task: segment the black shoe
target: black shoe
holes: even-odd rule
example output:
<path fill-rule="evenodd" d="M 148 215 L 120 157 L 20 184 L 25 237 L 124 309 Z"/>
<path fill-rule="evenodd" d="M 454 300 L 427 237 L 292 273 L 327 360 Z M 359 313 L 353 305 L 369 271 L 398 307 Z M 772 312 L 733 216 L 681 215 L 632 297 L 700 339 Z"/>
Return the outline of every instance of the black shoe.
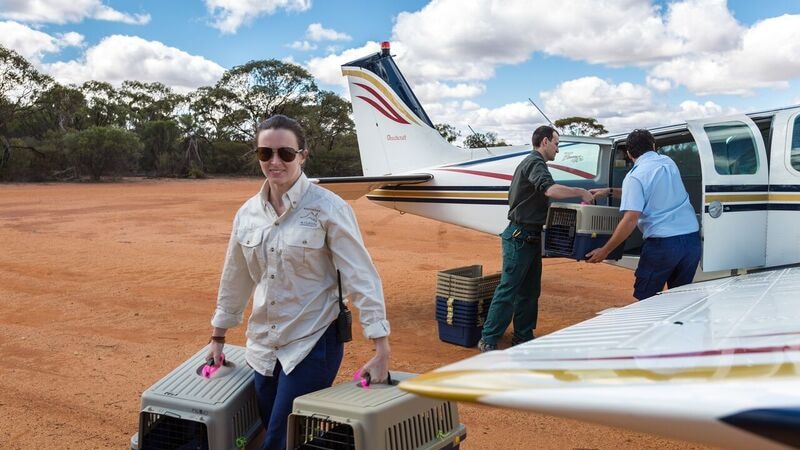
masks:
<path fill-rule="evenodd" d="M 536 338 L 534 337 L 536 336 L 531 336 L 531 338 L 527 340 L 522 340 L 515 338 L 517 337 L 512 337 L 511 344 L 512 347 L 523 343 L 528 342 Z"/>
<path fill-rule="evenodd" d="M 488 343 L 481 339 L 478 344 L 478 348 L 481 353 L 484 353 L 492 351 L 498 350 L 498 348 L 496 344 Z"/>

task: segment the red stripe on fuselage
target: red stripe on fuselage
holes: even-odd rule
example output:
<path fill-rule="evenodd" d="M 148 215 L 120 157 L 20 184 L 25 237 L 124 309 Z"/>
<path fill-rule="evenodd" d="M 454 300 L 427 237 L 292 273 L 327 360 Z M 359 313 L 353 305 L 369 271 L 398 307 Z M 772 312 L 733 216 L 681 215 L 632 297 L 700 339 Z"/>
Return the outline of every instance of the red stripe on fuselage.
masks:
<path fill-rule="evenodd" d="M 455 172 L 475 175 L 488 177 L 511 181 L 512 177 L 513 176 L 509 175 L 496 173 L 479 171 L 464 169 L 437 169 L 439 170 Z"/>
<path fill-rule="evenodd" d="M 443 168 L 437 170 L 442 170 L 456 172 L 488 177 L 501 179 L 510 181 L 513 177 L 511 175 L 489 172 L 464 169 Z M 547 164 L 550 167 L 588 179 L 593 179 L 594 175 L 587 172 L 576 169 L 570 167 L 553 164 Z"/>
<path fill-rule="evenodd" d="M 548 166 L 583 178 L 588 179 L 594 179 L 595 175 L 581 170 L 566 166 L 559 165 L 557 164 L 547 163 Z"/>

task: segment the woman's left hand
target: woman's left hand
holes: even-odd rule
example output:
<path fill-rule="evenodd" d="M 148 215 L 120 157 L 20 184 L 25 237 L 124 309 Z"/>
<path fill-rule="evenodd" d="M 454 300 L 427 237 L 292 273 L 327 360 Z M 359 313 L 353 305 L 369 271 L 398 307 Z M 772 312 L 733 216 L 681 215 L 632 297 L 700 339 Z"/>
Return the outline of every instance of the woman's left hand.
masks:
<path fill-rule="evenodd" d="M 388 337 L 383 337 L 375 339 L 376 351 L 376 355 L 367 362 L 359 371 L 362 377 L 368 372 L 370 376 L 370 383 L 383 383 L 388 381 L 390 353 Z"/>

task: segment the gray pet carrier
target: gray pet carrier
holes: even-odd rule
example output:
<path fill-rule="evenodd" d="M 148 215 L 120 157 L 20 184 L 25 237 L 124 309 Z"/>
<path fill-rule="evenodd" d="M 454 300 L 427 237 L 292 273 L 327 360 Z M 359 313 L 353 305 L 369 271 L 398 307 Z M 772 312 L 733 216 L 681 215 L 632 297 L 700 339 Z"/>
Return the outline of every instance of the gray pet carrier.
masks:
<path fill-rule="evenodd" d="M 374 384 L 365 389 L 352 382 L 345 383 L 299 397 L 295 400 L 288 424 L 288 450 L 422 450 L 457 449 L 466 436 L 466 429 L 459 421 L 457 403 L 418 396 L 398 389 L 395 383 L 416 375 L 393 371 L 394 384 Z"/>
<path fill-rule="evenodd" d="M 245 362 L 245 348 L 227 344 L 224 348 L 227 363 L 209 378 L 204 378 L 201 373 L 208 347 L 204 348 L 142 393 L 139 420 L 139 431 L 131 439 L 131 449 L 136 450 L 224 450 L 257 448 L 260 444 L 261 426 L 255 396 L 252 371 Z"/>

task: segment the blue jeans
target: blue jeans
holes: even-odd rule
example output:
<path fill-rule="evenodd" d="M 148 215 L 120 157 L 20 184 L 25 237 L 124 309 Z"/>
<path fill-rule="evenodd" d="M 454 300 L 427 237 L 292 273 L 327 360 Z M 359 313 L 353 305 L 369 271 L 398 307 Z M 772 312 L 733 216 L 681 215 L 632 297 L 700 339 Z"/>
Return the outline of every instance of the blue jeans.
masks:
<path fill-rule="evenodd" d="M 296 397 L 331 386 L 339 369 L 343 356 L 343 343 L 337 342 L 335 324 L 331 324 L 307 356 L 287 376 L 278 361 L 271 377 L 254 372 L 254 379 L 260 417 L 266 430 L 266 438 L 260 450 L 285 450 L 287 443 L 287 423 Z"/>
<path fill-rule="evenodd" d="M 484 342 L 495 345 L 513 319 L 513 339 L 516 344 L 532 340 L 538 317 L 538 301 L 541 289 L 542 260 L 541 243 L 538 231 L 526 229 L 516 224 L 511 224 L 501 233 L 503 261 L 500 283 L 495 291 L 482 332 L 482 338 Z"/>
<path fill-rule="evenodd" d="M 634 297 L 639 300 L 648 298 L 663 290 L 665 284 L 670 288 L 681 286 L 692 282 L 702 254 L 702 249 L 698 231 L 693 233 L 663 238 L 648 238 L 644 242 L 639 263 L 635 273 Z"/>

